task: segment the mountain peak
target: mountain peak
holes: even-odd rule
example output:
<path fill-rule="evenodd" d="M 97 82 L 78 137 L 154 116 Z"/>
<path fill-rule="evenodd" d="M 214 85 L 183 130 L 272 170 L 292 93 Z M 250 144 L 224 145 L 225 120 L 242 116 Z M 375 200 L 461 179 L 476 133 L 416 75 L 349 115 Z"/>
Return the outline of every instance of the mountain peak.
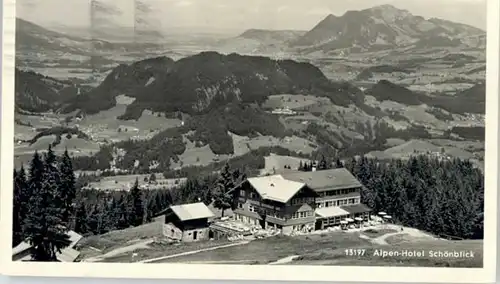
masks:
<path fill-rule="evenodd" d="M 388 11 L 405 11 L 405 10 L 400 9 L 390 4 L 385 4 L 381 5 L 375 6 L 366 10 L 370 10 L 375 11 L 377 10 Z"/>
<path fill-rule="evenodd" d="M 337 16 L 333 15 L 334 14 L 330 14 L 326 16 L 323 20 L 324 21 L 328 21 L 337 19 Z"/>
<path fill-rule="evenodd" d="M 377 6 L 364 10 L 364 11 L 375 15 L 388 22 L 392 22 L 396 20 L 408 17 L 413 15 L 407 10 L 400 9 L 392 5 L 388 4 L 387 4 Z"/>
<path fill-rule="evenodd" d="M 477 47 L 481 40 L 469 39 L 469 36 L 474 36 L 481 33 L 476 29 L 462 24 L 441 20 L 427 20 L 419 15 L 414 15 L 407 10 L 401 9 L 389 4 L 385 4 L 358 11 L 352 10 L 339 17 L 328 15 L 311 30 L 291 43 L 292 47 L 306 48 L 309 52 L 316 51 L 348 50 L 354 48 L 364 50 L 410 46 L 422 47 L 427 46 L 448 46 L 452 47 L 463 46 Z M 451 39 L 446 41 L 442 38 Z"/>

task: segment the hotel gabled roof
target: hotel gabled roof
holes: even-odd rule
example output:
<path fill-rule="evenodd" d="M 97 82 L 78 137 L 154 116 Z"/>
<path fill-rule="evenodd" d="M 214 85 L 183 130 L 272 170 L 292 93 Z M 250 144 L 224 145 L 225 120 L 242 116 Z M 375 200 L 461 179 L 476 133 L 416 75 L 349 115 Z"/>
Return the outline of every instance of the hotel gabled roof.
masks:
<path fill-rule="evenodd" d="M 267 176 L 248 178 L 247 180 L 252 186 L 261 196 L 264 200 L 265 199 L 276 201 L 284 203 L 288 202 L 299 190 L 303 188 L 306 184 L 304 183 L 288 180 L 284 178 L 280 175 L 273 175 L 271 176 Z"/>
<path fill-rule="evenodd" d="M 293 181 L 304 183 L 314 190 L 318 192 L 337 189 L 348 188 L 362 187 L 362 185 L 347 169 L 343 168 L 339 168 L 337 169 L 323 170 L 311 172 L 299 172 L 287 173 L 283 174 L 283 178 Z"/>

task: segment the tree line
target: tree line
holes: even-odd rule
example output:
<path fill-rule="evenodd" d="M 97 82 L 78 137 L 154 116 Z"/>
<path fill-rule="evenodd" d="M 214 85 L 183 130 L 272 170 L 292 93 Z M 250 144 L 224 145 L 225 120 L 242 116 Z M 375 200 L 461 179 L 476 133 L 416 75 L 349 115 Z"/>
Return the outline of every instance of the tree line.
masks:
<path fill-rule="evenodd" d="M 384 211 L 391 215 L 395 221 L 408 226 L 420 229 L 439 235 L 450 236 L 467 239 L 474 238 L 483 239 L 484 189 L 484 177 L 481 171 L 473 166 L 471 162 L 458 159 L 454 159 L 450 161 L 421 155 L 413 157 L 406 161 L 401 160 L 381 161 L 364 157 L 346 162 L 346 166 L 360 181 L 364 186 L 361 195 L 362 201 L 376 212 Z"/>
<path fill-rule="evenodd" d="M 339 160 L 338 156 L 321 155 L 316 164 L 316 171 L 345 167 L 357 177 L 364 186 L 361 193 L 362 201 L 376 212 L 384 211 L 391 215 L 396 222 L 440 235 L 445 235 L 463 238 L 483 238 L 484 187 L 484 175 L 468 161 L 459 159 L 443 160 L 422 155 L 413 157 L 407 161 L 401 160 L 393 160 L 383 161 L 365 157 Z M 147 216 L 151 215 L 160 208 L 164 208 L 170 204 L 175 204 L 202 201 L 208 204 L 212 202 L 221 208 L 227 209 L 230 203 L 227 199 L 226 190 L 238 180 L 244 179 L 246 175 L 232 163 L 233 171 L 225 164 L 219 174 L 210 174 L 206 173 L 197 177 L 192 176 L 176 190 L 167 190 L 149 191 L 144 198 L 147 202 Z M 304 171 L 312 171 L 313 162 L 309 160 L 300 163 L 297 170 Z M 113 225 L 104 231 L 114 229 Z M 163 198 L 164 194 L 168 194 L 168 198 Z M 103 233 L 99 232 L 95 230 L 91 233 Z M 232 174 L 234 179 L 228 179 Z"/>

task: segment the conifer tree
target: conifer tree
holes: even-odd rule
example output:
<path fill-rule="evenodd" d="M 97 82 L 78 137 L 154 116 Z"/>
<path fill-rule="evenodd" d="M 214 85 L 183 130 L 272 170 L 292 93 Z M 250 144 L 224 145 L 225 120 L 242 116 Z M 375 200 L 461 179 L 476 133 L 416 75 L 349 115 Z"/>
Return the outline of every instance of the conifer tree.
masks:
<path fill-rule="evenodd" d="M 336 160 L 335 167 L 338 168 L 343 168 L 344 166 L 340 159 L 338 157 Z"/>
<path fill-rule="evenodd" d="M 318 165 L 318 170 L 325 170 L 329 168 L 328 163 L 324 155 L 322 155 L 322 157 Z"/>
<path fill-rule="evenodd" d="M 120 229 L 124 229 L 129 227 L 130 226 L 129 219 L 130 221 L 129 214 L 128 204 L 129 200 L 128 197 L 129 195 L 127 193 L 127 198 L 124 198 L 123 195 L 119 197 L 118 204 L 118 210 L 120 215 L 118 219 L 117 228 Z"/>
<path fill-rule="evenodd" d="M 87 211 L 85 207 L 85 205 L 82 201 L 77 208 L 75 216 L 75 221 L 74 230 L 78 233 L 84 235 L 88 233 L 89 231 L 87 213 Z"/>
<path fill-rule="evenodd" d="M 156 182 L 156 175 L 153 173 L 152 173 L 149 178 L 149 182 L 152 183 Z"/>
<path fill-rule="evenodd" d="M 223 169 L 217 182 L 217 186 L 214 195 L 214 207 L 221 210 L 221 216 L 224 217 L 224 211 L 232 207 L 233 200 L 233 196 L 228 192 L 233 189 L 235 185 L 233 177 L 228 163 L 226 163 Z"/>
<path fill-rule="evenodd" d="M 26 219 L 24 230 L 26 238 L 32 247 L 31 256 L 34 261 L 57 261 L 57 253 L 70 244 L 69 236 L 67 232 L 66 224 L 63 220 L 64 205 L 58 190 L 60 181 L 59 172 L 56 166 L 56 158 L 50 145 L 43 164 L 38 155 L 36 152 L 31 164 L 35 169 L 31 169 L 33 176 L 30 181 L 30 189 L 32 189 L 29 204 L 29 213 Z"/>
<path fill-rule="evenodd" d="M 137 178 L 134 184 L 134 185 L 130 191 L 130 193 L 132 204 L 131 203 L 132 207 L 131 225 L 136 226 L 143 224 L 144 220 L 144 208 L 141 190 L 140 190 Z"/>
<path fill-rule="evenodd" d="M 23 165 L 18 171 L 14 171 L 14 185 L 13 216 L 13 246 L 18 244 L 24 240 L 23 223 L 26 218 L 27 212 L 28 214 L 29 198 L 28 187 L 26 173 Z"/>
<path fill-rule="evenodd" d="M 14 168 L 14 172 L 13 199 L 13 224 L 12 247 L 16 246 L 23 240 L 22 235 L 22 228 L 20 224 L 21 220 L 22 220 L 20 216 L 21 212 L 21 194 L 22 190 L 17 182 L 18 176 L 17 172 Z"/>
<path fill-rule="evenodd" d="M 71 160 L 68 153 L 67 148 L 63 155 L 60 165 L 61 181 L 59 190 L 64 204 L 63 221 L 68 224 L 70 228 L 74 227 L 74 221 L 73 221 L 75 213 L 74 202 L 76 195 L 75 181 L 75 177 Z"/>

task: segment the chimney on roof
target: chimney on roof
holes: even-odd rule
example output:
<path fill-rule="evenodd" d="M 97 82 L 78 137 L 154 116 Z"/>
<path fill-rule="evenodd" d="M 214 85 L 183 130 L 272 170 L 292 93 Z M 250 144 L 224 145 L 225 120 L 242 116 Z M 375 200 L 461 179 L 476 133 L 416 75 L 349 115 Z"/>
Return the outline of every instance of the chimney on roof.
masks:
<path fill-rule="evenodd" d="M 273 187 L 274 187 L 274 183 L 271 183 L 270 186 Z"/>

